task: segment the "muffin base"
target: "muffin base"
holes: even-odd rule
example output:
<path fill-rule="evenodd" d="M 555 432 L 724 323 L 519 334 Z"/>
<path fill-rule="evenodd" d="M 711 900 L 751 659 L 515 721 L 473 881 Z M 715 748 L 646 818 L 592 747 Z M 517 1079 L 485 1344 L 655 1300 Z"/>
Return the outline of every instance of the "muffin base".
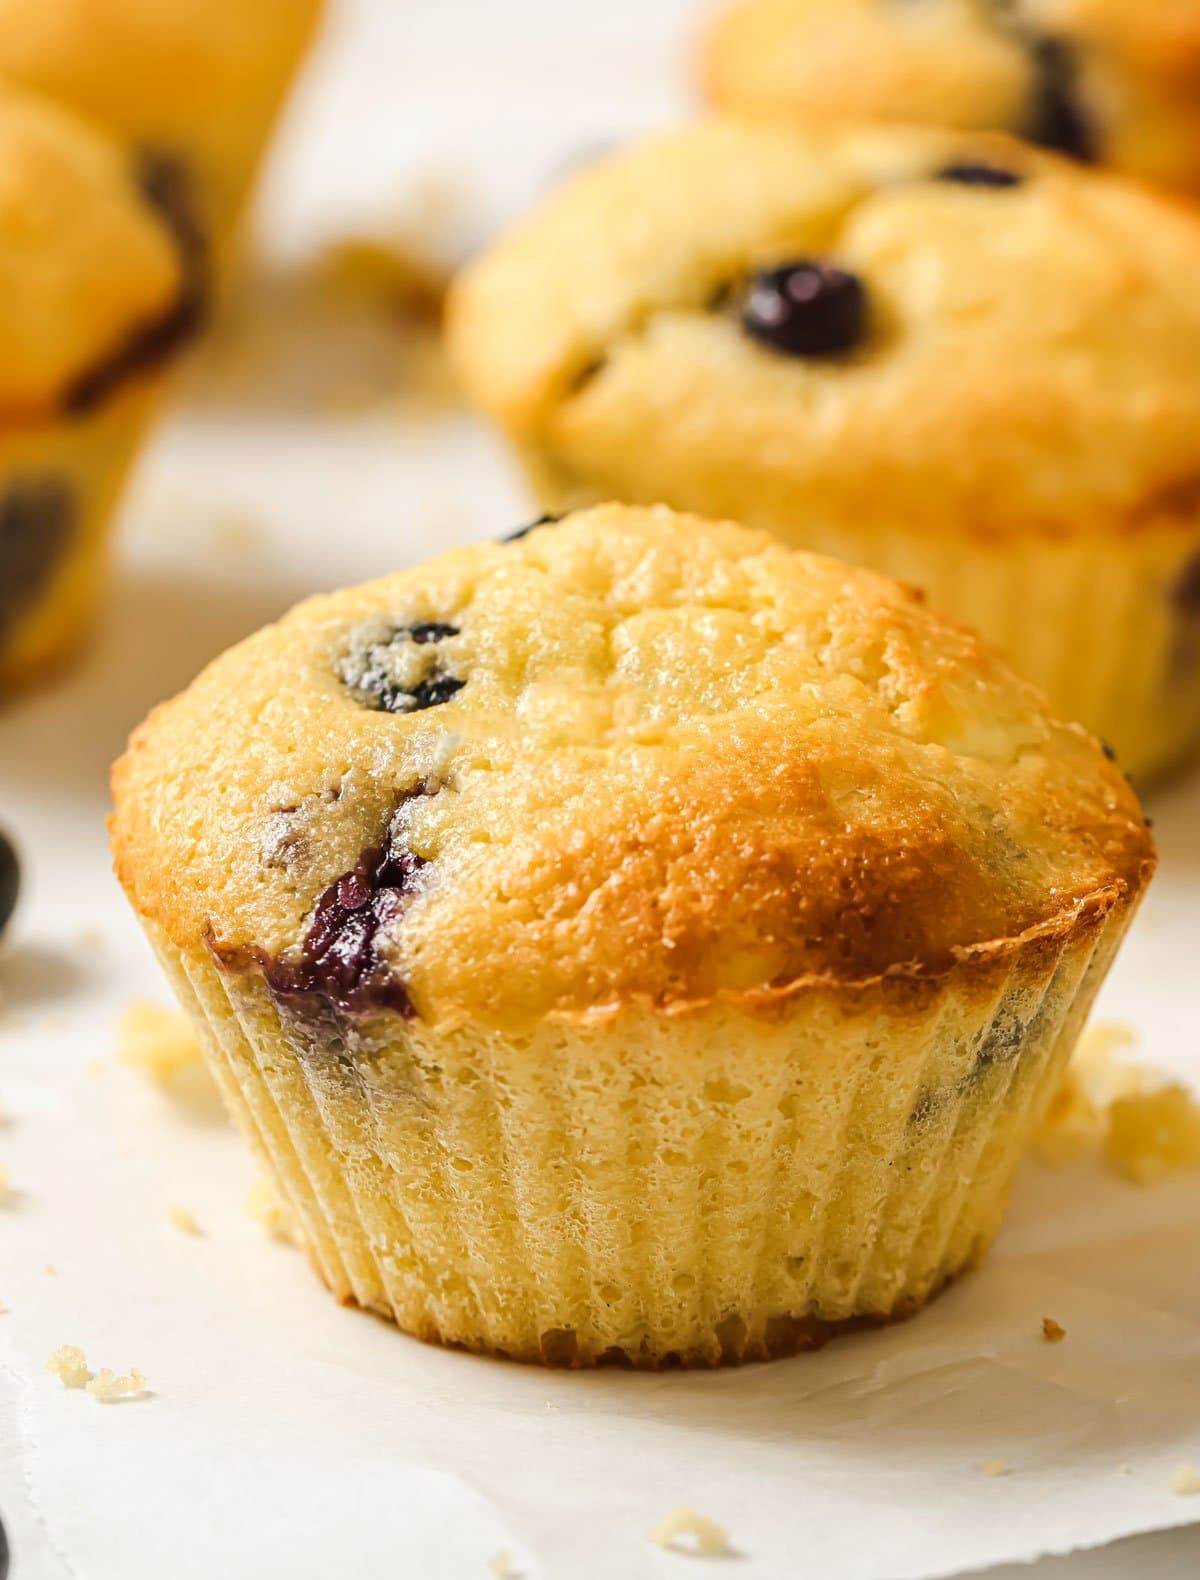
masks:
<path fill-rule="evenodd" d="M 1017 670 L 1047 691 L 1061 717 L 1080 722 L 1112 747 L 1128 775 L 1142 787 L 1176 769 L 1200 749 L 1200 501 L 1192 513 L 1139 523 L 1125 533 L 1061 535 L 1028 531 L 1003 540 L 966 532 L 953 537 L 903 528 L 839 528 L 813 518 L 793 523 L 747 507 L 738 514 L 745 524 L 764 528 L 792 545 L 879 571 L 924 589 L 931 605 L 963 620 L 1006 651 Z M 608 498 L 609 491 L 579 482 L 540 451 L 527 449 L 520 456 L 535 494 L 547 510 L 557 514 Z M 690 508 L 687 500 L 666 501 L 678 508 Z"/>
<path fill-rule="evenodd" d="M 843 1332 L 908 1316 L 982 1256 L 999 1226 L 1018 1161 L 1056 1084 L 1127 921 L 1129 907 L 1107 899 L 1064 923 L 961 962 L 940 979 L 885 978 L 862 986 L 818 984 L 667 1013 L 642 1006 L 546 1020 L 518 1034 L 429 1026 L 386 1013 L 353 1025 L 281 1009 L 257 971 L 222 967 L 206 952 L 182 953 L 152 927 L 150 934 L 183 1003 L 195 1019 L 225 1099 L 295 1217 L 319 1274 L 338 1297 L 389 1317 L 418 1338 L 549 1365 L 711 1365 L 795 1353 Z"/>
<path fill-rule="evenodd" d="M 47 487 L 61 492 L 67 501 L 68 522 L 61 547 L 45 567 L 41 582 L 25 605 L 7 621 L 0 609 L 0 693 L 24 685 L 55 665 L 82 642 L 90 631 L 104 582 L 110 523 L 128 472 L 160 399 L 160 380 L 143 378 L 125 386 L 94 413 L 81 417 L 0 430 L 0 501 L 18 489 Z M 6 575 L 4 543 L 0 535 L 0 579 Z"/>

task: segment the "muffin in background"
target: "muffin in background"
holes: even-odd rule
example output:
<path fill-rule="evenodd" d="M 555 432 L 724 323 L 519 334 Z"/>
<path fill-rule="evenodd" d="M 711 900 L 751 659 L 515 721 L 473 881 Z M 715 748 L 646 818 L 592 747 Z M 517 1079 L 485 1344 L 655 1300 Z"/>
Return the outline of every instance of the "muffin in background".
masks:
<path fill-rule="evenodd" d="M 0 73 L 69 104 L 106 125 L 169 177 L 177 198 L 214 252 L 218 273 L 227 272 L 256 171 L 288 89 L 319 25 L 324 0 L 0 0 Z"/>
<path fill-rule="evenodd" d="M 1111 742 L 1129 771 L 1143 781 L 1183 760 L 1200 741 L 1200 377 L 1200 213 L 1145 189 L 992 136 L 892 128 L 800 133 L 719 119 L 648 141 L 579 175 L 469 267 L 450 292 L 449 347 L 468 392 L 510 435 L 547 510 L 613 498 L 729 517 L 925 587 L 932 602 L 976 626 L 1051 696 L 1057 711 Z"/>
<path fill-rule="evenodd" d="M 118 875 L 200 1036 L 223 1091 L 332 1290 L 426 1339 L 553 1364 L 707 1364 L 791 1353 L 849 1326 L 907 1316 L 980 1257 L 1000 1222 L 1012 1175 L 1155 863 L 1151 839 L 1128 781 L 1079 727 L 1055 722 L 1039 696 L 964 628 L 928 612 L 912 589 L 732 525 L 608 505 L 301 606 L 219 659 L 136 732 L 114 775 L 113 847 Z"/>
<path fill-rule="evenodd" d="M 918 4 L 884 4 L 874 0 L 733 0 L 718 11 L 703 43 L 702 72 L 711 102 L 724 111 L 799 126 L 874 120 L 1010 132 L 1084 161 L 1100 163 L 1131 176 L 1200 197 L 1200 7 L 1192 0 L 1160 0 L 1140 7 L 1125 0 L 924 0 Z"/>
<path fill-rule="evenodd" d="M 0 691 L 41 672 L 87 633 L 103 576 L 109 524 L 125 475 L 156 410 L 165 375 L 178 348 L 194 329 L 201 309 L 190 235 L 160 198 L 154 177 L 128 149 L 57 103 L 6 86 L 0 89 Z"/>

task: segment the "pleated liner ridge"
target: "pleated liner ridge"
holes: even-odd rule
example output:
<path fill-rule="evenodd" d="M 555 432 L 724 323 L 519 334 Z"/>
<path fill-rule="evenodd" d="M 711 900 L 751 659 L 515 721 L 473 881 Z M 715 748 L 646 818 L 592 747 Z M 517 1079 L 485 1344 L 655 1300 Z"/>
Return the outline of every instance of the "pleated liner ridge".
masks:
<path fill-rule="evenodd" d="M 1125 905 L 1081 915 L 1065 934 L 1027 941 L 1004 957 L 966 962 L 938 981 L 888 980 L 869 988 L 810 987 L 765 1007 L 715 1003 L 675 1015 L 626 1007 L 608 1016 L 546 1018 L 526 1035 L 429 1028 L 388 1013 L 351 1030 L 282 1013 L 257 972 L 229 972 L 205 953 L 183 954 L 152 928 L 152 940 L 200 1034 L 225 1099 L 297 1221 L 318 1272 L 338 1297 L 386 1315 L 419 1338 L 550 1364 L 705 1364 L 765 1358 L 814 1347 L 839 1328 L 906 1317 L 979 1258 L 997 1231 L 1018 1160 L 1061 1073 L 1130 915 Z"/>

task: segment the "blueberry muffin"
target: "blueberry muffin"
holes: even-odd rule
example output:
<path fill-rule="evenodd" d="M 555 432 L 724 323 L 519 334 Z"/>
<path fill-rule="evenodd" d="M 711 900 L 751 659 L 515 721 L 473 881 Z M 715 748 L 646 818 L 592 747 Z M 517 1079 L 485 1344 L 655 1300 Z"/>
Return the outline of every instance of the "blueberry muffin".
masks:
<path fill-rule="evenodd" d="M 44 668 L 85 633 L 97 597 L 110 519 L 126 472 L 152 418 L 172 356 L 195 326 L 200 309 L 188 235 L 158 187 L 157 172 L 74 113 L 25 91 L 0 89 L 0 691 Z"/>
<path fill-rule="evenodd" d="M 170 177 L 178 205 L 186 205 L 196 229 L 216 250 L 218 263 L 226 263 L 260 158 L 293 76 L 316 31 L 323 0 L 0 0 L 0 74 L 53 96 L 110 127 Z"/>
<path fill-rule="evenodd" d="M 997 1229 L 1014 1169 L 1155 862 L 1151 840 L 1127 780 L 1078 726 L 1065 725 L 968 630 L 929 613 L 913 589 L 744 529 L 649 509 L 603 506 L 307 604 L 227 654 L 137 731 L 115 774 L 114 854 L 120 880 L 201 1034 L 216 1075 L 332 1289 L 427 1339 L 554 1364 L 709 1362 L 786 1354 L 851 1325 L 908 1315 L 977 1259 Z"/>
<path fill-rule="evenodd" d="M 717 120 L 645 144 L 578 177 L 466 272 L 451 295 L 450 346 L 468 390 L 513 438 L 548 509 L 613 498 L 729 517 L 924 586 L 933 602 L 975 625 L 1050 693 L 1057 710 L 1112 742 L 1128 770 L 1145 778 L 1176 762 L 1200 739 L 1200 377 L 1200 215 L 1143 189 L 988 135 L 890 129 L 803 134 Z"/>
<path fill-rule="evenodd" d="M 874 120 L 1013 132 L 1060 152 L 1188 193 L 1200 195 L 1200 9 L 1195 0 L 1161 0 L 1140 7 L 1125 0 L 836 0 L 735 0 L 720 13 L 705 42 L 703 69 L 711 100 L 727 111 L 798 125 Z"/>

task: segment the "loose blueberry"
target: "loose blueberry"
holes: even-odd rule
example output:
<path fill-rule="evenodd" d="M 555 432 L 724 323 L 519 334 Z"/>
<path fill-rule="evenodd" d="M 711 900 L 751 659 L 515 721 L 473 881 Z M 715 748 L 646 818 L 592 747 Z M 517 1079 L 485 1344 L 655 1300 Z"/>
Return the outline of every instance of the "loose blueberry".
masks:
<path fill-rule="evenodd" d="M 810 357 L 828 356 L 848 352 L 863 340 L 867 325 L 867 296 L 862 281 L 853 273 L 816 260 L 800 260 L 758 273 L 752 279 L 742 307 L 741 323 L 746 333 L 770 349 L 790 355 Z"/>
<path fill-rule="evenodd" d="M 10 840 L 0 831 L 0 935 L 4 932 L 15 911 L 20 889 L 20 868 L 15 848 Z"/>
<path fill-rule="evenodd" d="M 435 648 L 442 641 L 461 634 L 458 628 L 446 622 L 427 622 L 403 626 L 378 617 L 362 623 L 351 633 L 348 648 L 335 667 L 339 679 L 356 694 L 357 700 L 366 707 L 401 715 L 448 703 L 467 683 L 447 672 L 433 652 L 419 659 L 413 649 Z"/>
<path fill-rule="evenodd" d="M 49 475 L 17 480 L 0 499 L 0 641 L 47 588 L 76 525 L 73 493 L 65 480 Z"/>
<path fill-rule="evenodd" d="M 1013 188 L 1023 184 L 1023 177 L 1017 173 L 1001 167 L 980 163 L 953 163 L 944 167 L 937 172 L 937 180 L 970 186 L 1000 189 Z"/>
<path fill-rule="evenodd" d="M 1077 97 L 1077 67 L 1071 51 L 1063 41 L 1053 38 L 1035 38 L 1029 46 L 1035 75 L 1033 103 L 1026 134 L 1032 142 L 1085 162 L 1093 162 L 1099 157 L 1094 132 Z"/>
<path fill-rule="evenodd" d="M 506 543 L 511 543 L 521 540 L 536 528 L 548 524 L 556 524 L 563 519 L 561 515 L 551 514 L 544 514 L 538 518 L 504 537 L 500 541 Z"/>

